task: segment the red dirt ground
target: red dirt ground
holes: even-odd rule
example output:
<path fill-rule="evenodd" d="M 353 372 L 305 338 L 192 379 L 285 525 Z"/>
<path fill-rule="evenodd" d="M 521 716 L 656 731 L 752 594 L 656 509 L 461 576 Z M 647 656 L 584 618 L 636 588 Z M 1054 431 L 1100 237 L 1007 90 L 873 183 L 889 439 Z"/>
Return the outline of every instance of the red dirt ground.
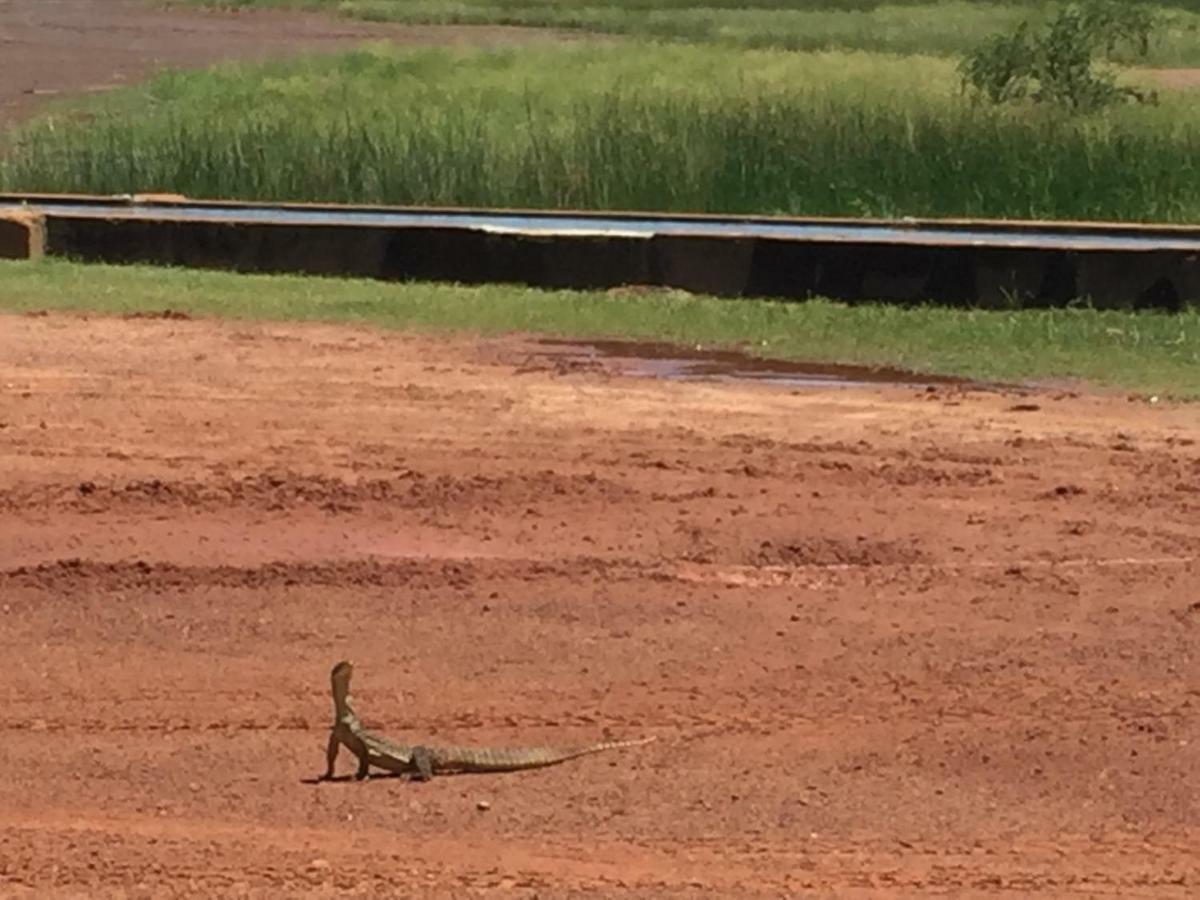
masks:
<path fill-rule="evenodd" d="M 197 67 L 228 59 L 258 60 L 301 53 L 342 50 L 371 41 L 385 40 L 402 45 L 501 44 L 542 39 L 562 40 L 568 37 L 561 32 L 510 27 L 403 26 L 350 20 L 317 14 L 265 10 L 236 13 L 185 9 L 162 10 L 147 0 L 0 0 L 0 125 L 24 116 L 57 96 L 104 90 L 141 80 L 161 68 Z"/>
<path fill-rule="evenodd" d="M 1200 804 L 1193 786 L 1200 758 L 1200 563 L 1200 421 L 1194 408 L 1105 396 L 904 388 L 806 390 L 661 382 L 541 364 L 522 340 L 437 339 L 338 327 L 56 316 L 0 318 L 0 880 L 5 894 L 363 894 L 693 897 L 988 895 L 1190 897 L 1200 888 Z M 395 737 L 489 745 L 657 735 L 657 744 L 516 775 L 315 784 L 331 715 L 327 672 L 343 656 L 356 660 L 355 695 L 368 723 Z"/>

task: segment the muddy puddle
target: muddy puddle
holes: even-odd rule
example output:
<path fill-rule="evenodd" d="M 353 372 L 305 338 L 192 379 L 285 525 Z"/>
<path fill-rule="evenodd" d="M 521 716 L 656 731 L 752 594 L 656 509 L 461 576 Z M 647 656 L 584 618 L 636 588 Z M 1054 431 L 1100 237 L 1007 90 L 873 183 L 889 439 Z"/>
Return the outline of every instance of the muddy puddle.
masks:
<path fill-rule="evenodd" d="M 968 385 L 969 381 L 945 376 L 918 374 L 897 369 L 795 362 L 760 358 L 739 351 L 675 345 L 666 343 L 613 340 L 579 341 L 556 339 L 542 339 L 536 345 L 545 349 L 544 356 L 564 368 L 600 368 L 620 374 L 689 381 L 754 382 L 794 388 L 879 386 L 884 385 L 923 386 L 934 385 Z"/>

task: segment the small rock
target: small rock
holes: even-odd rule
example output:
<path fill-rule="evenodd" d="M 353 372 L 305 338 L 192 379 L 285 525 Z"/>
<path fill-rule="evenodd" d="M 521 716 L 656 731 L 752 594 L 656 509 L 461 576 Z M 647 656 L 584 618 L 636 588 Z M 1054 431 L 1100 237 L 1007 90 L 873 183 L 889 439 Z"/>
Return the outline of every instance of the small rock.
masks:
<path fill-rule="evenodd" d="M 328 860 L 321 858 L 311 860 L 308 864 L 308 869 L 324 870 L 330 868 L 330 864 Z"/>
<path fill-rule="evenodd" d="M 189 790 L 194 793 L 198 793 L 201 789 L 201 785 L 196 782 L 191 782 L 188 786 Z"/>
<path fill-rule="evenodd" d="M 490 802 L 485 800 L 478 800 L 476 806 L 479 811 L 485 811 L 490 810 L 491 806 Z"/>

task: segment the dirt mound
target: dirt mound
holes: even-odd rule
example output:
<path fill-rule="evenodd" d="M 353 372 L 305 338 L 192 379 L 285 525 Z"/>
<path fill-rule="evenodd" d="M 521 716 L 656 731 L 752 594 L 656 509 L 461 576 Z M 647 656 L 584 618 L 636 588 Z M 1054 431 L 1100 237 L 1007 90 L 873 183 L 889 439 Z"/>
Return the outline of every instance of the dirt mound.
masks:
<path fill-rule="evenodd" d="M 20 566 L 0 571 L 0 583 L 10 587 L 65 593 L 83 590 L 111 591 L 146 590 L 160 592 L 215 588 L 267 589 L 300 586 L 351 588 L 358 586 L 415 588 L 469 585 L 473 578 L 472 566 L 454 562 L 434 562 L 362 560 L 353 562 L 271 563 L 248 567 L 222 566 L 183 566 L 139 560 L 115 563 L 101 563 L 78 559 L 66 559 L 35 566 Z"/>
<path fill-rule="evenodd" d="M 156 312 L 136 312 L 124 314 L 123 318 L 134 320 L 144 319 L 174 321 L 190 321 L 193 317 L 186 312 L 168 309 Z"/>
<path fill-rule="evenodd" d="M 862 537 L 852 541 L 825 537 L 808 537 L 784 542 L 763 541 L 746 562 L 750 564 L 762 566 L 802 566 L 807 565 L 830 566 L 838 565 L 859 566 L 882 566 L 920 563 L 927 557 L 917 548 L 906 543 L 875 540 Z"/>
<path fill-rule="evenodd" d="M 346 478 L 334 475 L 305 475 L 287 471 L 264 472 L 235 478 L 177 479 L 85 480 L 72 485 L 44 484 L 0 490 L 0 509 L 15 510 L 53 509 L 89 512 L 132 510 L 163 506 L 181 509 L 214 509 L 242 507 L 276 511 L 311 507 L 329 513 L 352 513 L 367 504 L 426 510 L 496 510 L 512 504 L 535 503 L 545 498 L 564 498 L 602 501 L 626 499 L 631 490 L 594 474 L 562 475 L 549 471 L 495 475 L 431 475 L 405 469 L 389 477 Z"/>

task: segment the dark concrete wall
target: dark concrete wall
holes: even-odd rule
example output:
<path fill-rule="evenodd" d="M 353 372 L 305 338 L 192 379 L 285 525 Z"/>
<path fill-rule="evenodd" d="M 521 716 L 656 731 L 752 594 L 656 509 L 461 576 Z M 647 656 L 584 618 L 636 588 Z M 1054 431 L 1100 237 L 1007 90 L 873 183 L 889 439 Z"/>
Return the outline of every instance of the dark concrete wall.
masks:
<path fill-rule="evenodd" d="M 266 224 L 245 226 L 227 222 L 196 222 L 51 216 L 46 217 L 46 252 L 83 261 L 148 264 L 226 269 L 243 272 L 294 272 L 307 274 L 379 277 L 390 235 L 386 231 L 328 226 L 275 226 Z"/>
<path fill-rule="evenodd" d="M 629 284 L 658 285 L 723 296 L 753 296 L 801 299 L 818 296 L 848 301 L 922 302 L 981 307 L 1058 306 L 1083 297 L 1104 308 L 1175 308 L 1200 303 L 1200 261 L 1182 252 L 1083 251 L 743 238 L 615 235 L 538 236 L 451 227 L 395 227 L 344 225 L 285 225 L 262 222 L 151 220 L 56 215 L 46 214 L 47 252 L 84 260 L 219 268 L 245 272 L 282 272 L 467 283 L 506 282 L 550 288 L 604 289 Z"/>

